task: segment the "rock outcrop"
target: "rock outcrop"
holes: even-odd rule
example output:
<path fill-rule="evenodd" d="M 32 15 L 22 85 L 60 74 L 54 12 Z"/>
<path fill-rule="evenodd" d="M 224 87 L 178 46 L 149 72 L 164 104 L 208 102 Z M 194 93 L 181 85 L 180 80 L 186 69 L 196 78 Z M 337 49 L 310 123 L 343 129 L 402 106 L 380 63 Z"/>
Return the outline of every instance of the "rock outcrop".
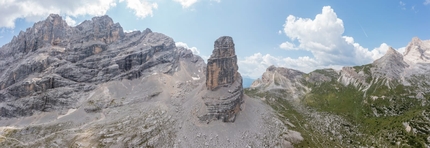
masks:
<path fill-rule="evenodd" d="M 204 102 L 207 108 L 207 112 L 202 117 L 201 115 L 200 120 L 209 122 L 211 120 L 216 120 L 220 119 L 225 122 L 234 122 L 237 113 L 241 110 L 240 106 L 243 102 L 243 95 L 242 78 L 238 70 L 237 61 L 237 57 L 235 53 L 235 49 L 233 39 L 228 36 L 223 36 L 216 40 L 214 44 L 214 49 L 212 54 L 207 63 L 206 82 L 207 93 L 203 97 Z"/>
<path fill-rule="evenodd" d="M 285 85 L 287 85 L 293 83 L 295 83 L 301 79 L 303 74 L 306 74 L 302 72 L 297 70 L 285 68 L 283 67 L 277 67 L 273 65 L 266 69 L 266 72 L 263 73 L 262 77 L 257 79 L 257 80 L 252 83 L 251 87 L 254 88 L 258 87 L 263 89 L 282 88 L 289 87 Z"/>
<path fill-rule="evenodd" d="M 237 61 L 237 57 L 235 54 L 235 50 L 233 40 L 231 37 L 224 36 L 216 40 L 214 44 L 214 48 L 213 52 L 211 56 L 208 60 L 207 67 L 207 74 L 206 85 L 208 89 L 213 90 L 220 86 L 231 84 L 237 80 L 242 78 L 238 75 L 241 75 L 237 72 L 238 70 Z"/>
<path fill-rule="evenodd" d="M 423 63 L 429 63 L 430 61 L 430 40 L 420 40 L 419 38 L 415 37 L 412 40 L 406 47 L 404 55 L 405 60 L 408 64 Z"/>
<path fill-rule="evenodd" d="M 379 59 L 375 60 L 372 64 L 374 67 L 374 69 L 372 69 L 373 75 L 377 77 L 384 77 L 390 80 L 395 80 L 400 79 L 401 75 L 400 75 L 404 70 L 406 68 L 410 66 L 403 60 L 403 55 L 398 52 L 392 48 L 391 47 L 387 50 L 386 54 Z"/>

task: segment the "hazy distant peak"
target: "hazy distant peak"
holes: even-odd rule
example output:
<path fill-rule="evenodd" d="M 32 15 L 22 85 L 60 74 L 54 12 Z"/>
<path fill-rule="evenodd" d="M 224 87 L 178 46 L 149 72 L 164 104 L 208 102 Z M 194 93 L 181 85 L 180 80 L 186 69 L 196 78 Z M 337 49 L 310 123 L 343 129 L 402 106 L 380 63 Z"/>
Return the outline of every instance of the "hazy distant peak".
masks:
<path fill-rule="evenodd" d="M 386 55 L 396 54 L 400 54 L 400 53 L 396 51 L 396 50 L 391 47 L 390 46 L 386 53 Z"/>

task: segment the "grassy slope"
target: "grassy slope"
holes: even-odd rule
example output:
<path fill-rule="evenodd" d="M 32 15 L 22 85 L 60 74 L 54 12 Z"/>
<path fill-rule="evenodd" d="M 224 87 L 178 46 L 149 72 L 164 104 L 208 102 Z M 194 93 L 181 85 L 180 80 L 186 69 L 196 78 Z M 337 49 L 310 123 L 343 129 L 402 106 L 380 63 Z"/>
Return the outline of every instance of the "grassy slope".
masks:
<path fill-rule="evenodd" d="M 335 78 L 331 82 L 313 83 L 309 83 L 305 84 L 312 90 L 301 100 L 304 105 L 315 109 L 320 112 L 327 112 L 333 114 L 342 116 L 350 122 L 358 126 L 360 131 L 364 136 L 357 137 L 356 141 L 360 141 L 360 145 L 364 146 L 423 147 L 430 143 L 427 139 L 430 135 L 430 122 L 424 118 L 429 118 L 430 107 L 428 105 L 422 106 L 420 101 L 413 97 L 417 94 L 413 93 L 416 88 L 393 83 L 395 87 L 391 89 L 384 85 L 383 80 L 378 80 L 365 92 L 359 90 L 355 87 L 351 85 L 345 86 L 337 82 Z M 266 101 L 272 108 L 280 113 L 281 118 L 287 119 L 296 126 L 293 130 L 299 131 L 305 139 L 298 147 L 311 147 L 334 146 L 341 144 L 327 139 L 324 135 L 320 135 L 313 133 L 309 133 L 308 129 L 302 128 L 296 125 L 302 125 L 306 124 L 305 116 L 294 110 L 290 102 L 286 101 L 283 97 L 287 97 L 289 94 L 276 95 L 280 93 L 266 92 L 262 93 L 254 90 L 247 90 L 246 93 L 251 96 L 256 96 L 270 98 L 275 98 L 271 101 Z M 353 67 L 358 71 L 362 71 L 367 74 L 370 73 L 370 64 L 357 67 Z M 404 123 L 408 123 L 414 130 L 407 132 Z M 328 76 L 333 76 L 332 74 L 321 71 L 315 71 Z M 369 82 L 373 79 L 370 77 L 365 80 Z M 430 96 L 423 95 L 428 101 Z M 320 141 L 325 141 L 324 145 L 321 145 Z"/>
<path fill-rule="evenodd" d="M 411 92 L 416 88 L 394 83 L 395 88 L 391 89 L 384 85 L 383 80 L 378 80 L 365 92 L 360 91 L 352 85 L 344 86 L 336 81 L 326 82 L 319 85 L 309 85 L 313 90 L 303 98 L 304 103 L 320 111 L 328 112 L 340 115 L 352 122 L 360 125 L 361 131 L 369 136 L 363 139 L 365 142 L 373 143 L 380 145 L 394 145 L 398 142 L 404 146 L 419 147 L 424 147 L 425 143 L 430 144 L 427 140 L 429 133 L 425 129 L 416 133 L 410 132 L 406 132 L 405 127 L 402 123 L 410 123 L 413 128 L 420 129 L 420 127 L 429 127 L 430 125 L 424 118 L 422 114 L 425 110 L 429 111 L 429 106 L 422 106 L 420 101 L 413 97 L 417 94 Z M 369 65 L 366 66 L 354 67 L 358 70 L 362 70 L 368 74 Z M 425 96 L 427 100 L 430 97 Z M 380 117 L 375 116 L 375 111 L 378 116 Z M 377 99 L 372 99 L 377 97 Z"/>
<path fill-rule="evenodd" d="M 301 113 L 294 109 L 292 103 L 284 99 L 283 96 L 288 94 L 269 92 L 260 92 L 254 89 L 246 88 L 245 92 L 247 95 L 252 97 L 267 98 L 265 102 L 271 106 L 278 114 L 281 121 L 287 121 L 291 123 L 296 126 L 289 126 L 289 129 L 300 132 L 304 140 L 298 144 L 295 145 L 295 147 L 320 147 L 331 146 L 331 147 L 338 146 L 342 146 L 338 143 L 330 140 L 329 137 L 324 136 L 324 135 L 312 132 L 311 127 L 305 127 L 308 123 L 306 119 L 307 117 Z M 288 125 L 290 124 L 285 124 Z"/>

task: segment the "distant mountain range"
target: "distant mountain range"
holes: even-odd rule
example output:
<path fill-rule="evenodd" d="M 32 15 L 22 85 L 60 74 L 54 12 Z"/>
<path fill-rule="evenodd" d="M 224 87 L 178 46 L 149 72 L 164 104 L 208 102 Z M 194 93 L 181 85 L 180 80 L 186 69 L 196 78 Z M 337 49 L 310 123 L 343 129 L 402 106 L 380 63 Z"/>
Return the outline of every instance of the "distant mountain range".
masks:
<path fill-rule="evenodd" d="M 265 98 L 269 104 L 283 116 L 295 125 L 302 125 L 293 129 L 302 133 L 305 140 L 301 144 L 305 147 L 326 147 L 327 145 L 345 147 L 353 146 L 358 147 L 384 147 L 388 146 L 425 147 L 430 147 L 430 40 L 423 41 L 415 37 L 407 46 L 403 55 L 390 47 L 384 56 L 370 64 L 351 67 L 344 67 L 340 70 L 328 69 L 321 69 L 306 73 L 291 69 L 271 66 L 266 71 L 263 76 L 254 82 L 246 92 L 251 96 Z"/>

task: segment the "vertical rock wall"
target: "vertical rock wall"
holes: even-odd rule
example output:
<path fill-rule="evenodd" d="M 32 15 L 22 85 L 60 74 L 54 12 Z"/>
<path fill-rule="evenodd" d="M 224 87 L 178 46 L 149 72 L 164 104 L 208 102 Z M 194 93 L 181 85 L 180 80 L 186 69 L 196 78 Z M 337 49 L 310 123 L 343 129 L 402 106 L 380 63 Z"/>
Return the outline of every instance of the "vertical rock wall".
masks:
<path fill-rule="evenodd" d="M 207 91 L 203 98 L 207 110 L 206 114 L 200 116 L 200 120 L 203 121 L 209 122 L 212 120 L 221 120 L 225 122 L 234 122 L 237 114 L 241 110 L 240 106 L 243 102 L 243 93 L 242 78 L 238 70 L 237 61 L 237 57 L 235 53 L 234 43 L 232 38 L 227 36 L 223 36 L 216 40 L 214 44 L 214 48 L 213 52 L 211 56 L 208 60 L 206 78 L 206 85 Z"/>
<path fill-rule="evenodd" d="M 227 36 L 223 36 L 216 40 L 214 44 L 214 48 L 213 52 L 211 56 L 208 60 L 207 69 L 206 85 L 208 89 L 213 90 L 220 86 L 227 85 L 231 84 L 237 80 L 236 78 L 238 74 L 237 57 L 235 53 L 234 43 L 232 38 Z"/>

